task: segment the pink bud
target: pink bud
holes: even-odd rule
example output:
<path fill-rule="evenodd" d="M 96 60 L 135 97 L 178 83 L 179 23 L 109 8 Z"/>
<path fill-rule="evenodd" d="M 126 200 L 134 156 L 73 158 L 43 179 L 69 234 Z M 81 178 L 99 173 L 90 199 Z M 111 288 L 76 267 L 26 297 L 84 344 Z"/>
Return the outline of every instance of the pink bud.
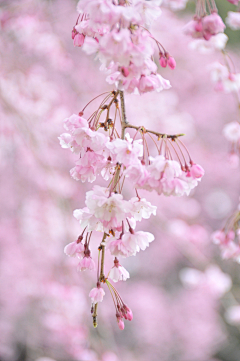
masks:
<path fill-rule="evenodd" d="M 117 319 L 119 329 L 122 330 L 124 329 L 124 323 L 122 319 L 120 318 Z"/>
<path fill-rule="evenodd" d="M 160 57 L 159 61 L 161 66 L 165 68 L 167 65 L 167 60 L 164 56 L 160 56 Z"/>
<path fill-rule="evenodd" d="M 129 71 L 127 67 L 122 67 L 121 71 L 122 71 L 123 76 L 126 77 L 129 75 Z"/>
<path fill-rule="evenodd" d="M 174 69 L 175 69 L 176 65 L 176 62 L 174 58 L 170 56 L 167 61 L 167 63 L 169 67 L 169 68 Z"/>
<path fill-rule="evenodd" d="M 73 27 L 72 34 L 72 39 L 74 39 L 77 33 L 76 29 L 74 28 Z"/>
<path fill-rule="evenodd" d="M 126 315 L 128 320 L 131 321 L 133 318 L 133 314 L 130 308 L 128 312 L 127 311 L 127 315 Z"/>
<path fill-rule="evenodd" d="M 74 46 L 79 47 L 81 47 L 83 45 L 85 37 L 83 34 L 78 34 L 80 33 L 76 34 L 73 40 Z"/>
<path fill-rule="evenodd" d="M 203 29 L 201 20 L 197 21 L 196 20 L 195 27 L 195 31 L 198 32 L 202 32 Z"/>
<path fill-rule="evenodd" d="M 205 173 L 203 168 L 199 165 L 197 164 L 193 164 L 190 171 L 191 171 L 191 174 L 193 178 L 201 178 L 204 174 Z"/>

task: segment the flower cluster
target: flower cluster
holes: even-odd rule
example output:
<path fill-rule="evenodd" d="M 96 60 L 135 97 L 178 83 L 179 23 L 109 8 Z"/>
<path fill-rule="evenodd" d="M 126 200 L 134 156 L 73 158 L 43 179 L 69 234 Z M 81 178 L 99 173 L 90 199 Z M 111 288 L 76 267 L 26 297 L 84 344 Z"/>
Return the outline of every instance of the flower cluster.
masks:
<path fill-rule="evenodd" d="M 107 72 L 107 82 L 111 84 L 116 84 L 117 88 L 130 92 L 144 93 L 155 90 L 159 91 L 170 88 L 170 82 L 157 73 L 157 66 L 153 58 L 155 50 L 154 43 L 156 44 L 159 53 L 160 65 L 164 67 L 168 65 L 172 70 L 177 65 L 175 61 L 164 48 L 151 34 L 148 29 L 151 24 L 161 13 L 159 6 L 162 1 L 156 0 L 149 2 L 142 0 L 135 0 L 130 7 L 128 1 L 94 0 L 81 0 L 78 5 L 79 16 L 76 24 L 73 29 L 72 34 L 74 45 L 81 47 L 88 55 L 95 54 L 102 64 L 101 69 Z"/>
<path fill-rule="evenodd" d="M 100 105 L 88 120 L 83 117 L 85 108 L 77 115 L 73 115 L 65 120 L 64 127 L 69 133 L 62 134 L 59 138 L 61 146 L 69 149 L 78 156 L 75 167 L 70 171 L 73 178 L 77 180 L 93 182 L 99 175 L 110 182 L 108 187 L 96 185 L 86 193 L 85 208 L 74 210 L 74 216 L 79 222 L 83 231 L 76 241 L 67 245 L 64 251 L 68 256 L 77 257 L 80 261 L 77 267 L 77 271 L 93 270 L 97 269 L 97 285 L 89 294 L 92 301 L 92 312 L 95 327 L 97 304 L 102 301 L 104 294 L 101 283 L 106 283 L 112 292 L 117 295 L 115 304 L 117 321 L 120 329 L 124 327 L 123 318 L 132 319 L 131 313 L 125 304 L 120 300 L 120 296 L 108 280 L 112 278 L 113 282 L 125 281 L 130 277 L 128 272 L 119 262 L 118 257 L 126 257 L 135 256 L 140 250 L 144 251 L 154 239 L 154 235 L 148 232 L 140 231 L 135 231 L 136 223 L 144 219 L 149 219 L 151 215 L 156 215 L 156 207 L 138 194 L 137 188 L 155 191 L 159 194 L 179 196 L 189 193 L 198 184 L 204 173 L 203 168 L 193 162 L 187 149 L 180 139 L 181 135 L 166 135 L 132 125 L 123 120 L 125 111 L 124 105 L 123 92 L 118 90 L 101 94 L 106 95 Z M 91 256 L 90 243 L 93 231 L 103 232 L 103 238 L 98 249 L 99 253 L 97 268 Z M 125 179 L 129 179 L 136 192 L 136 196 L 126 200 L 122 194 Z M 104 274 L 104 265 L 105 249 L 114 257 L 114 265 L 106 278 Z M 153 140 L 157 150 L 157 156 L 150 156 L 146 138 L 147 134 Z M 117 129 L 117 119 L 120 120 L 122 135 L 120 139 Z M 132 139 L 126 131 L 127 128 L 136 130 Z M 122 112 L 120 112 L 118 98 L 120 94 Z M 157 138 L 156 142 L 153 138 L 152 134 Z M 136 138 L 141 134 L 141 139 Z M 102 119 L 104 112 L 106 116 Z M 112 111 L 114 107 L 114 117 Z"/>
<path fill-rule="evenodd" d="M 217 8 L 215 4 L 214 0 L 210 2 L 205 3 L 205 0 L 198 0 L 196 9 L 196 13 L 192 21 L 191 21 L 185 26 L 184 30 L 186 34 L 191 36 L 194 38 L 200 38 L 204 39 L 208 41 L 214 36 L 220 33 L 224 32 L 225 27 L 226 27 L 221 18 L 217 12 Z M 208 5 L 209 15 L 207 12 L 207 4 Z"/>
<path fill-rule="evenodd" d="M 138 189 L 143 189 L 167 196 L 177 196 L 188 195 L 201 179 L 204 173 L 203 168 L 193 162 L 187 149 L 180 139 L 183 134 L 169 135 L 149 130 L 142 126 L 136 126 L 127 122 L 123 90 L 142 94 L 154 90 L 159 91 L 170 88 L 170 82 L 157 73 L 157 66 L 154 60 L 154 43 L 157 47 L 160 67 L 174 69 L 176 65 L 175 60 L 151 34 L 148 29 L 152 21 L 160 15 L 159 0 L 150 1 L 133 0 L 131 5 L 128 1 L 102 0 L 81 0 L 78 5 L 79 16 L 72 32 L 72 38 L 75 46 L 82 47 L 87 54 L 95 54 L 102 64 L 100 69 L 108 71 L 107 81 L 116 86 L 116 90 L 100 94 L 86 105 L 78 115 L 74 114 L 65 120 L 64 125 L 67 132 L 59 137 L 61 146 L 71 150 L 77 157 L 75 167 L 71 169 L 70 174 L 76 180 L 94 182 L 98 176 L 109 182 L 107 187 L 96 185 L 86 193 L 85 207 L 74 211 L 74 217 L 79 221 L 82 231 L 77 240 L 67 245 L 64 251 L 68 256 L 80 259 L 77 271 L 93 270 L 97 269 L 97 285 L 89 293 L 92 303 L 91 311 L 93 319 L 93 326 L 97 327 L 97 304 L 102 301 L 105 294 L 101 284 L 107 285 L 114 302 L 117 322 L 120 329 L 124 328 L 123 319 L 132 320 L 132 311 L 123 301 L 117 290 L 110 282 L 126 281 L 130 276 L 128 272 L 120 263 L 118 257 L 129 257 L 147 249 L 155 237 L 152 233 L 139 230 L 135 230 L 137 222 L 156 214 L 156 207 L 138 194 Z M 91 237 L 94 231 L 103 233 L 98 250 L 98 260 L 96 268 L 90 248 Z M 88 119 L 84 117 L 86 107 L 99 96 L 104 96 L 99 106 Z M 125 180 L 130 182 L 137 195 L 126 200 L 122 194 Z M 114 263 L 106 278 L 104 266 L 106 251 L 114 257 Z M 147 140 L 154 142 L 155 154 L 150 154 Z M 131 129 L 135 132 L 132 138 L 127 131 Z"/>

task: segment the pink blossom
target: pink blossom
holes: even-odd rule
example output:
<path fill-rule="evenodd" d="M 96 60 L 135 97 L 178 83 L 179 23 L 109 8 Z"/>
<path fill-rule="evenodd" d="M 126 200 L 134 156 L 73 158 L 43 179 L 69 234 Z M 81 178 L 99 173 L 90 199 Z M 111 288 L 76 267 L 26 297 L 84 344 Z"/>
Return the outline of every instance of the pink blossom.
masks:
<path fill-rule="evenodd" d="M 125 244 L 128 250 L 128 256 L 137 255 L 135 254 L 141 250 L 145 250 L 154 239 L 154 237 L 151 233 L 147 232 L 140 231 L 132 233 L 124 234 L 122 238 L 123 243 Z"/>
<path fill-rule="evenodd" d="M 149 219 L 152 214 L 155 215 L 156 215 L 157 206 L 154 206 L 144 198 L 138 199 L 140 198 L 135 197 L 130 199 L 130 203 L 132 203 L 132 207 L 130 212 L 137 222 L 142 220 L 142 218 L 147 219 Z"/>
<path fill-rule="evenodd" d="M 210 37 L 224 31 L 225 27 L 226 27 L 221 18 L 217 13 L 212 13 L 212 14 L 205 16 L 202 21 L 203 27 L 203 37 L 207 40 L 209 40 Z"/>
<path fill-rule="evenodd" d="M 240 89 L 240 73 L 233 74 L 229 72 L 228 68 L 226 66 L 221 64 L 217 62 L 214 62 L 209 68 L 211 71 L 211 75 L 212 81 L 218 85 L 219 87 L 219 83 L 221 85 L 219 89 L 224 91 L 227 93 L 234 92 L 238 92 Z"/>
<path fill-rule="evenodd" d="M 118 259 L 116 257 L 114 261 L 114 265 L 111 269 L 108 275 L 108 278 L 112 279 L 115 282 L 121 281 L 125 281 L 129 278 L 130 278 L 129 272 L 122 266 L 119 263 Z"/>
<path fill-rule="evenodd" d="M 83 258 L 84 247 L 82 243 L 77 241 L 74 241 L 65 246 L 64 251 L 65 254 L 72 257 L 75 257 L 76 255 L 81 257 L 82 256 Z"/>
<path fill-rule="evenodd" d="M 95 218 L 101 222 L 106 229 L 112 229 L 116 228 L 121 227 L 122 222 L 126 217 L 129 213 L 131 207 L 130 203 L 124 200 L 122 195 L 113 193 L 109 196 L 109 190 L 110 189 L 98 186 L 94 186 L 92 191 L 86 192 L 86 205 L 88 208 L 90 213 L 94 215 Z"/>
<path fill-rule="evenodd" d="M 240 28 L 240 12 L 234 12 L 230 11 L 229 10 L 228 15 L 226 19 L 226 22 L 229 27 L 234 30 L 239 30 Z"/>
<path fill-rule="evenodd" d="M 77 271 L 94 270 L 95 270 L 96 266 L 95 268 L 95 263 L 90 256 L 86 256 L 82 258 L 79 263 L 77 267 Z"/>
<path fill-rule="evenodd" d="M 94 288 L 90 291 L 89 296 L 90 297 L 93 304 L 95 304 L 99 302 L 102 302 L 103 298 L 103 297 L 105 294 L 104 290 L 102 288 L 99 283 L 99 285 L 95 288 Z"/>
<path fill-rule="evenodd" d="M 128 166 L 124 172 L 124 175 L 132 182 L 138 187 L 144 187 L 150 177 L 150 173 L 147 169 L 146 166 L 139 162 L 139 163 L 132 165 Z"/>
<path fill-rule="evenodd" d="M 87 128 L 89 127 L 88 123 L 86 119 L 75 114 L 74 114 L 64 120 L 64 128 L 69 131 L 73 133 L 77 128 Z"/>
<path fill-rule="evenodd" d="M 117 162 L 127 167 L 134 164 L 139 163 L 139 159 L 138 158 L 143 156 L 143 149 L 142 140 L 135 140 L 133 141 L 130 137 L 129 133 L 127 133 L 124 140 L 120 139 L 117 139 L 113 141 L 108 143 L 107 146 L 110 151 L 112 156 L 115 160 Z"/>
<path fill-rule="evenodd" d="M 204 54 L 206 53 L 210 53 L 216 50 L 223 50 L 226 46 L 228 40 L 228 36 L 227 35 L 223 33 L 220 33 L 210 38 L 209 41 L 205 41 L 205 39 L 196 39 L 190 42 L 189 47 L 190 49 L 199 51 L 199 52 Z"/>
<path fill-rule="evenodd" d="M 83 153 L 80 159 L 76 162 L 76 166 L 70 171 L 71 176 L 76 180 L 80 180 L 83 182 L 88 181 L 92 183 L 96 178 L 96 175 L 100 174 L 101 171 L 108 161 L 101 155 L 91 151 L 86 151 L 88 152 Z"/>
<path fill-rule="evenodd" d="M 112 255 L 116 256 L 120 256 L 127 257 L 131 255 L 132 251 L 128 246 L 122 239 L 123 238 L 116 239 L 115 237 L 111 237 L 107 239 L 107 244 L 106 248 L 109 250 Z"/>

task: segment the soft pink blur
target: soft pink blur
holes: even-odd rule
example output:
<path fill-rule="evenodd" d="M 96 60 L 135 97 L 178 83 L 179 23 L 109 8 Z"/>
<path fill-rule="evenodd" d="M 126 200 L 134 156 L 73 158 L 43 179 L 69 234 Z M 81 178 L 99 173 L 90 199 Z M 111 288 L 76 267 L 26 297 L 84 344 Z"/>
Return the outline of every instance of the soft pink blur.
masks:
<path fill-rule="evenodd" d="M 98 329 L 93 328 L 88 294 L 95 284 L 95 271 L 77 273 L 76 260 L 66 256 L 63 251 L 66 244 L 76 240 L 80 231 L 78 223 L 72 216 L 73 209 L 84 207 L 85 193 L 92 186 L 75 181 L 69 176 L 75 156 L 60 147 L 58 137 L 63 131 L 63 119 L 80 111 L 89 100 L 100 93 L 112 89 L 105 81 L 105 75 L 99 71 L 99 65 L 72 44 L 71 32 L 76 20 L 75 1 L 56 0 L 51 2 L 22 0 L 7 2 L 0 7 L 1 36 L 0 41 L 0 92 L 1 142 L 0 158 L 1 176 L 1 224 L 0 228 L 1 250 L 1 281 L 0 360 L 5 361 L 62 361 L 66 360 L 117 361 L 234 361 L 240 359 L 239 342 L 239 309 L 235 308 L 240 300 L 240 266 L 230 261 L 221 261 L 218 248 L 211 243 L 210 234 L 222 226 L 224 221 L 238 205 L 240 175 L 239 168 L 234 168 L 229 160 L 228 145 L 221 132 L 225 124 L 236 119 L 238 113 L 233 95 L 214 92 L 208 65 L 221 58 L 221 52 L 202 54 L 189 48 L 189 39 L 181 30 L 191 16 L 179 17 L 165 9 L 152 31 L 176 61 L 176 70 L 159 68 L 163 78 L 171 79 L 172 88 L 163 92 L 126 96 L 127 117 L 133 124 L 140 125 L 166 133 L 185 133 L 185 142 L 190 150 L 193 160 L 203 166 L 206 173 L 197 189 L 188 197 L 166 197 L 140 190 L 140 195 L 158 207 L 157 215 L 141 222 L 141 230 L 153 233 L 156 239 L 145 252 L 128 259 L 121 259 L 121 264 L 130 272 L 130 279 L 117 286 L 134 315 L 132 322 L 126 322 L 124 332 L 117 327 L 112 300 L 108 291 L 98 309 Z M 125 198 L 135 195 L 129 182 L 125 189 Z M 234 62 L 239 65 L 240 55 L 233 53 Z M 108 271 L 113 265 L 113 261 L 108 253 Z M 97 231 L 93 238 L 97 246 L 99 242 Z M 231 344 L 231 353 L 227 352 Z"/>

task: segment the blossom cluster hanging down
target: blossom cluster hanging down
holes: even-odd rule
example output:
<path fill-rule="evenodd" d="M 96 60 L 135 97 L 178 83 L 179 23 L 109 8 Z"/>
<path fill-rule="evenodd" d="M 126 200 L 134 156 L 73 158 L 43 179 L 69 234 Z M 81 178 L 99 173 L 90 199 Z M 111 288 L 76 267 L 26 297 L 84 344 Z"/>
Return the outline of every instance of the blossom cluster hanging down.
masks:
<path fill-rule="evenodd" d="M 152 233 L 136 229 L 136 223 L 144 219 L 149 219 L 151 215 L 156 215 L 156 207 L 139 195 L 140 189 L 166 196 L 179 196 L 188 195 L 192 189 L 196 187 L 204 174 L 203 168 L 192 160 L 188 150 L 181 140 L 182 134 L 169 135 L 150 130 L 141 125 L 135 126 L 127 121 L 123 90 L 143 93 L 154 90 L 168 89 L 171 85 L 156 72 L 157 67 L 153 60 L 153 43 L 157 44 L 161 66 L 175 69 L 175 60 L 169 55 L 158 41 L 154 39 L 146 28 L 160 12 L 158 5 L 159 1 L 134 0 L 131 5 L 127 1 L 81 0 L 78 5 L 79 17 L 72 33 L 75 46 L 82 46 L 88 54 L 95 53 L 109 74 L 107 80 L 115 84 L 116 90 L 103 93 L 93 99 L 77 114 L 71 116 L 64 121 L 66 132 L 59 137 L 61 146 L 70 150 L 77 156 L 76 164 L 69 172 L 75 180 L 92 183 L 100 177 L 107 181 L 107 186 L 94 185 L 92 189 L 86 193 L 85 207 L 74 210 L 74 216 L 78 221 L 82 230 L 77 240 L 65 246 L 65 254 L 79 259 L 77 271 L 97 270 L 97 285 L 88 293 L 92 303 L 93 326 L 97 327 L 97 309 L 105 294 L 102 285 L 107 284 L 114 303 L 117 323 L 120 329 L 124 328 L 124 319 L 131 321 L 133 317 L 131 309 L 125 304 L 112 282 L 125 281 L 130 277 L 129 272 L 120 264 L 119 257 L 130 257 L 147 248 L 154 238 Z M 95 262 L 96 256 L 92 251 L 90 245 L 92 234 L 96 231 L 102 233 L 98 251 L 98 263 Z M 96 109 L 89 117 L 85 116 L 87 106 L 99 97 L 103 97 Z M 105 260 L 106 252 L 113 256 L 113 266 L 105 275 Z M 124 198 L 124 186 L 129 180 L 132 186 L 133 194 L 129 200 Z M 154 145 L 155 153 L 150 154 L 149 141 Z"/>
<path fill-rule="evenodd" d="M 159 60 L 162 67 L 168 66 L 173 70 L 176 65 L 174 58 L 168 53 L 160 42 L 153 37 L 149 30 L 151 23 L 162 13 L 159 7 L 161 0 L 148 1 L 142 0 L 133 0 L 131 6 L 128 1 L 93 0 L 81 0 L 77 7 L 79 14 L 76 24 L 73 29 L 72 34 L 73 41 L 75 46 L 82 47 L 87 54 L 95 54 L 97 59 L 101 62 L 101 70 L 107 71 L 107 77 L 106 79 L 109 84 L 115 84 L 120 89 L 128 92 L 143 93 L 155 90 L 158 91 L 171 88 L 170 82 L 157 73 L 157 65 L 154 60 L 154 54 L 157 50 Z"/>

